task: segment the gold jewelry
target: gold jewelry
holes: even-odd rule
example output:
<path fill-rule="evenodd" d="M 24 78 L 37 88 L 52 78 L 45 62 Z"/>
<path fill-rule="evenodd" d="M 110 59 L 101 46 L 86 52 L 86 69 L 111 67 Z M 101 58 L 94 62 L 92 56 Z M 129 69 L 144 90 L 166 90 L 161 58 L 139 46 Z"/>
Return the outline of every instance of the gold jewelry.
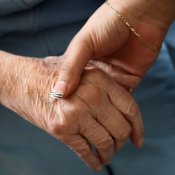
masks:
<path fill-rule="evenodd" d="M 109 1 L 104 2 L 112 9 L 125 24 L 129 30 L 133 33 L 135 37 L 141 41 L 144 45 L 144 46 L 149 48 L 156 52 L 159 52 L 161 50 L 161 46 L 159 47 L 158 47 L 151 43 L 145 40 L 136 30 L 136 29 L 133 28 L 125 17 L 119 12 L 115 9 Z"/>

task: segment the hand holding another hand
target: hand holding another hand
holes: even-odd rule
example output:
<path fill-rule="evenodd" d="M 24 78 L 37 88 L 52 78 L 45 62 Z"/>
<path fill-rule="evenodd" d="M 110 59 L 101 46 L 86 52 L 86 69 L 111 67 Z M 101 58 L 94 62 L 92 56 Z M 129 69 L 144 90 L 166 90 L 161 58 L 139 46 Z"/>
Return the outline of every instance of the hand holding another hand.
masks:
<path fill-rule="evenodd" d="M 121 148 L 130 137 L 135 145 L 140 148 L 143 143 L 143 125 L 139 110 L 134 100 L 128 92 L 103 72 L 95 68 L 87 68 L 84 72 L 80 85 L 73 95 L 65 99 L 58 100 L 48 104 L 49 97 L 48 95 L 59 74 L 59 68 L 62 63 L 62 59 L 52 58 L 48 58 L 41 60 L 21 57 L 8 54 L 4 54 L 7 59 L 2 59 L 2 63 L 5 67 L 2 72 L 0 80 L 2 84 L 4 80 L 4 85 L 1 90 L 0 97 L 1 103 L 25 118 L 27 120 L 49 133 L 53 136 L 67 145 L 77 153 L 85 162 L 88 166 L 95 170 L 99 170 L 102 166 L 110 161 L 113 154 Z M 96 152 L 95 153 L 93 147 L 95 148 Z"/>
<path fill-rule="evenodd" d="M 51 126 L 51 133 L 59 140 L 60 140 L 67 145 L 72 149 L 92 168 L 96 170 L 99 168 L 101 163 L 104 164 L 109 163 L 114 153 L 123 147 L 126 142 L 130 137 L 135 145 L 139 148 L 143 145 L 143 125 L 139 109 L 137 105 L 134 100 L 128 92 L 113 80 L 100 70 L 96 68 L 92 68 L 91 70 L 87 70 L 84 72 L 82 80 L 78 88 L 73 95 L 65 99 L 62 99 L 55 102 L 55 108 L 57 115 L 56 120 L 52 119 L 49 123 L 54 122 Z M 96 149 L 96 153 L 93 152 L 91 145 Z"/>
<path fill-rule="evenodd" d="M 154 62 L 159 53 L 159 49 L 168 29 L 173 19 L 175 8 L 173 0 L 166 1 L 162 0 L 158 2 L 154 0 L 127 0 L 123 1 L 117 0 L 109 0 L 110 6 L 106 3 L 102 4 L 86 23 L 73 39 L 63 56 L 65 59 L 60 69 L 60 73 L 57 84 L 58 88 L 59 86 L 58 92 L 63 94 L 65 98 L 72 93 L 77 88 L 81 78 L 81 75 L 85 67 L 90 60 L 92 64 L 106 72 L 109 76 L 113 77 L 116 81 L 128 90 L 131 89 L 135 89 L 143 78 L 145 74 Z M 132 30 L 136 30 L 141 37 L 140 40 L 128 28 L 128 24 L 132 25 Z M 150 44 L 156 48 L 156 51 L 147 45 Z M 124 22 L 118 14 L 122 15 L 126 20 Z M 143 40 L 148 43 L 146 45 Z M 64 85 L 60 84 L 64 81 Z"/>

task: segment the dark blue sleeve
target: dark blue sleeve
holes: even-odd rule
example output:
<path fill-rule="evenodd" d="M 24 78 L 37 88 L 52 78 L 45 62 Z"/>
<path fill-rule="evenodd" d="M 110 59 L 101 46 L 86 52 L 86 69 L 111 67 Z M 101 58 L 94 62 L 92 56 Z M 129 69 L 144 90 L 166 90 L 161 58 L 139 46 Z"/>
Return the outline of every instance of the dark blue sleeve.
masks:
<path fill-rule="evenodd" d="M 12 0 L 14 1 L 10 0 L 0 0 L 0 17 L 6 15 L 17 12 L 32 8 L 34 6 L 42 2 L 43 1 L 45 0 Z"/>

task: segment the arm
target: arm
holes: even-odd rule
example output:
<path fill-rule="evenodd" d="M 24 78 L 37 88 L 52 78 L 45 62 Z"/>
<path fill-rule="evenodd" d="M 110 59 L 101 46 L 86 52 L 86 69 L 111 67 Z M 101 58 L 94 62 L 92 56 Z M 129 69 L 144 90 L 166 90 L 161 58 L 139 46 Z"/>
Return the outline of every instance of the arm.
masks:
<path fill-rule="evenodd" d="M 136 18 L 136 20 L 142 21 L 143 20 L 146 22 L 158 27 L 165 33 L 175 18 L 175 1 L 173 0 L 159 0 L 161 1 L 152 0 L 146 1 L 148 0 L 136 0 L 132 1 L 128 0 L 121 1 L 111 0 L 111 2 L 115 4 L 119 3 L 123 8 L 127 8 L 129 14 Z"/>
<path fill-rule="evenodd" d="M 46 69 L 44 64 L 42 60 L 31 58 L 27 58 L 14 55 L 1 51 L 0 54 L 0 103 L 10 109 L 22 116 L 27 120 L 37 125 L 42 128 L 42 122 L 39 122 L 41 116 L 44 112 L 48 114 L 49 110 L 45 108 L 46 104 L 48 100 L 48 94 L 50 89 L 51 81 L 57 73 L 56 71 L 51 71 L 48 69 Z M 33 114 L 37 110 L 41 110 L 37 112 L 41 115 Z M 35 109 L 31 108 L 35 106 Z"/>

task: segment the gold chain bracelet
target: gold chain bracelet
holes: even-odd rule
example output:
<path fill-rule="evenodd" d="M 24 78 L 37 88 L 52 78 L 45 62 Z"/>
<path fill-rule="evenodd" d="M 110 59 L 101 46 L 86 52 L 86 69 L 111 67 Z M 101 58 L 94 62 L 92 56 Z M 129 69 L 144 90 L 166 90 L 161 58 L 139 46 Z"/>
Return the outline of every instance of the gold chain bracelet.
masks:
<path fill-rule="evenodd" d="M 109 1 L 104 2 L 112 9 L 125 24 L 129 30 L 133 33 L 135 37 L 141 41 L 144 45 L 144 46 L 149 48 L 156 52 L 159 52 L 161 50 L 161 46 L 159 47 L 158 47 L 151 43 L 145 40 L 136 30 L 136 29 L 133 28 L 125 17 L 119 12 L 115 9 Z"/>

